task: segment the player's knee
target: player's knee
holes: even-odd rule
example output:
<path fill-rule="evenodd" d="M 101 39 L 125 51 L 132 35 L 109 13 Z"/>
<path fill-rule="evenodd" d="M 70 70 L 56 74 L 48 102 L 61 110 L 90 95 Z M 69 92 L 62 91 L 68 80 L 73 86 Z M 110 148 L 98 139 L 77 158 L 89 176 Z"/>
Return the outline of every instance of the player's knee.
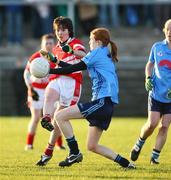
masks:
<path fill-rule="evenodd" d="M 89 151 L 96 152 L 97 145 L 92 143 L 88 143 L 87 146 L 87 148 Z"/>
<path fill-rule="evenodd" d="M 148 130 L 151 131 L 152 131 L 156 128 L 157 124 L 153 123 L 148 123 L 147 126 Z"/>
<path fill-rule="evenodd" d="M 56 122 L 60 124 L 61 123 L 65 120 L 64 119 L 65 115 L 59 111 L 57 111 L 56 113 L 55 111 L 54 117 Z"/>
<path fill-rule="evenodd" d="M 165 135 L 167 132 L 168 131 L 168 127 L 166 126 L 160 126 L 159 129 L 159 131 L 161 135 Z"/>

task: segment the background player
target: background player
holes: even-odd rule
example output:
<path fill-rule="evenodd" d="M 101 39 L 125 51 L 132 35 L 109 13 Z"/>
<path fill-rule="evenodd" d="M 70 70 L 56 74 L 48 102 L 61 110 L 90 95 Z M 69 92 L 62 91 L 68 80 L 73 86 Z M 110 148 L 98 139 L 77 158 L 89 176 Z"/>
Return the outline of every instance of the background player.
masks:
<path fill-rule="evenodd" d="M 131 158 L 134 162 L 138 159 L 140 152 L 147 138 L 151 135 L 158 124 L 160 122 L 159 126 L 159 130 L 157 135 L 156 140 L 151 156 L 150 160 L 151 164 L 159 164 L 159 156 L 162 149 L 166 141 L 168 132 L 169 126 L 171 122 L 171 18 L 166 22 L 163 30 L 165 34 L 165 40 L 160 42 L 155 43 L 152 47 L 149 58 L 149 61 L 147 62 L 145 74 L 146 76 L 146 88 L 149 92 L 148 109 L 148 120 L 141 129 L 140 136 L 133 148 L 131 152 Z"/>
<path fill-rule="evenodd" d="M 24 77 L 25 83 L 28 89 L 28 106 L 30 110 L 31 114 L 31 119 L 28 126 L 27 138 L 26 143 L 25 150 L 33 149 L 33 144 L 37 126 L 39 121 L 42 116 L 42 110 L 44 101 L 44 97 L 45 89 L 49 82 L 50 78 L 50 75 L 49 77 L 41 78 L 36 78 L 30 74 L 29 65 L 30 67 L 30 62 L 36 58 L 41 56 L 42 55 L 38 52 L 35 52 L 29 59 L 29 60 L 24 71 Z M 46 51 L 48 52 L 52 52 L 53 47 L 55 46 L 56 40 L 55 36 L 52 34 L 47 34 L 41 37 L 41 49 Z M 62 140 L 60 136 L 56 143 L 58 146 L 63 147 L 62 144 Z M 52 67 L 56 65 L 51 64 Z"/>

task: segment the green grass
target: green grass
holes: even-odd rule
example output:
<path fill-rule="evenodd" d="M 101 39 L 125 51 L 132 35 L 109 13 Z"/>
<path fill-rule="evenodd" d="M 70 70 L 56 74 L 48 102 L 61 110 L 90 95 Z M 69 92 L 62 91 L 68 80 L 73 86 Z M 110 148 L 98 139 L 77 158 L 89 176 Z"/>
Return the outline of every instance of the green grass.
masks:
<path fill-rule="evenodd" d="M 125 171 L 116 164 L 109 160 L 87 151 L 86 148 L 86 142 L 88 127 L 88 123 L 84 120 L 73 120 L 72 123 L 79 146 L 84 156 L 83 162 L 67 168 L 60 168 L 57 164 L 66 157 L 68 151 L 60 151 L 55 149 L 53 157 L 47 166 L 43 167 L 38 167 L 34 164 L 39 160 L 40 156 L 43 152 L 48 140 L 49 134 L 48 132 L 39 126 L 37 132 L 34 145 L 34 150 L 32 151 L 25 152 L 24 149 L 26 138 L 27 125 L 29 121 L 29 118 L 20 118 L 16 117 L 14 118 L 1 118 L 0 123 L 0 179 L 4 180 L 9 179 L 15 180 L 26 179 L 35 179 L 42 180 L 40 179 L 69 180 L 102 180 L 125 179 L 140 179 L 144 180 L 149 179 L 171 179 L 171 132 L 168 136 L 167 142 L 164 147 L 160 157 L 160 165 L 154 166 L 150 165 L 149 162 L 151 151 L 153 147 L 157 131 L 150 137 L 146 143 L 138 161 L 136 162 L 137 168 L 136 170 L 129 170 Z M 114 118 L 108 131 L 103 134 L 100 143 L 109 147 L 123 155 L 129 158 L 129 153 L 139 134 L 140 129 L 146 119 L 140 118 Z"/>

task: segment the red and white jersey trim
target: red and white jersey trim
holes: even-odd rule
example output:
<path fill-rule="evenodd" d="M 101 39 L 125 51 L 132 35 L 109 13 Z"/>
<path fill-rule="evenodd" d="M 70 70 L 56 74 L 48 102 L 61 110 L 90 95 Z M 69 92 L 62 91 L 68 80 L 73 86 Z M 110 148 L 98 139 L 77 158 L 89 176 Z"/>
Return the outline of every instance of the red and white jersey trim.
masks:
<path fill-rule="evenodd" d="M 62 48 L 59 42 L 58 42 L 56 46 L 54 47 L 53 52 L 57 59 L 60 59 L 58 60 L 63 61 L 71 64 L 75 64 L 79 62 L 81 58 L 77 56 L 76 56 L 73 54 L 67 53 L 63 51 L 62 52 Z M 77 50 L 84 51 L 85 53 L 85 48 L 80 40 L 75 38 L 71 38 L 67 41 L 68 45 L 70 45 L 73 50 Z M 75 72 L 64 76 L 68 76 L 72 78 L 81 83 L 82 81 L 82 73 L 80 70 L 79 72 Z"/>

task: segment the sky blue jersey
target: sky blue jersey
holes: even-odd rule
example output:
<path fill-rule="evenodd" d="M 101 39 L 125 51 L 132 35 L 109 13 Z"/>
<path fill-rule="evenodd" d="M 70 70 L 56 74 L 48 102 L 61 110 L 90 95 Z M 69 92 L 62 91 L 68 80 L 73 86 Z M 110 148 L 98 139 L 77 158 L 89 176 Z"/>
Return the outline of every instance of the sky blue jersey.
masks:
<path fill-rule="evenodd" d="M 165 103 L 170 103 L 171 101 L 167 96 L 168 90 L 171 89 L 171 49 L 169 49 L 168 44 L 166 40 L 164 40 L 160 42 L 156 42 L 152 47 L 149 58 L 149 61 L 153 63 L 154 65 L 152 77 L 154 87 L 153 88 L 149 95 L 156 100 Z"/>
<path fill-rule="evenodd" d="M 92 82 L 92 100 L 101 99 L 99 98 L 107 97 L 111 97 L 111 99 L 114 103 L 118 103 L 118 90 L 119 92 L 118 84 L 118 80 L 115 68 L 115 65 L 112 60 L 109 56 L 110 53 L 108 48 L 106 47 L 99 47 L 89 52 L 82 60 L 87 65 L 87 69 Z"/>

